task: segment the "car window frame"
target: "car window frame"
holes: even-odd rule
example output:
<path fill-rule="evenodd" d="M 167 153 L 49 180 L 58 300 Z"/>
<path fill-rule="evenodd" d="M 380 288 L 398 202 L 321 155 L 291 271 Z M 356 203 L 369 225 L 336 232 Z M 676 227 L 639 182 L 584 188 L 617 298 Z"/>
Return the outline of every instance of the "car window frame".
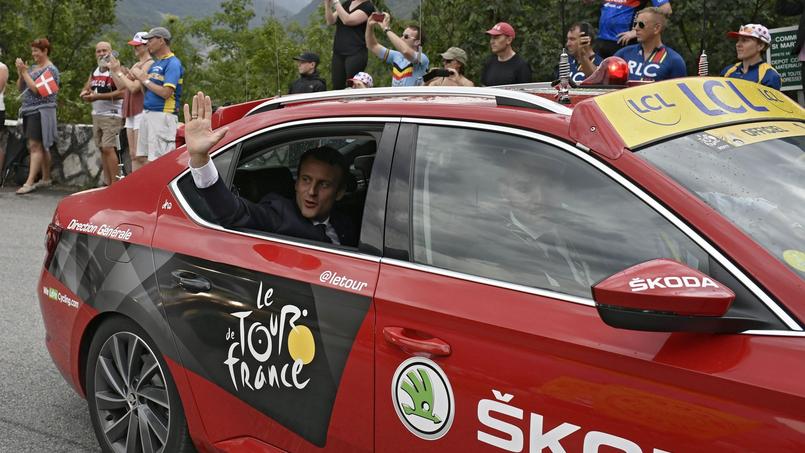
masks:
<path fill-rule="evenodd" d="M 220 225 L 204 219 L 193 209 L 179 187 L 179 182 L 190 174 L 189 166 L 169 182 L 168 188 L 187 217 L 195 223 L 205 228 L 246 237 L 350 257 L 380 261 L 383 236 L 382 226 L 374 237 L 374 243 L 363 246 L 364 227 L 368 222 L 383 226 L 384 222 L 385 210 L 367 210 L 366 206 L 371 203 L 374 207 L 382 202 L 385 207 L 388 185 L 382 187 L 383 181 L 388 182 L 388 175 L 378 177 L 378 182 L 373 185 L 376 170 L 390 169 L 399 125 L 401 118 L 393 116 L 386 117 L 349 117 L 315 118 L 286 122 L 265 127 L 246 134 L 210 153 L 210 158 L 214 160 L 224 153 L 230 152 L 234 153 L 229 165 L 229 172 L 223 180 L 230 188 L 234 177 L 234 171 L 243 148 L 243 143 L 257 136 L 277 131 L 313 125 L 324 125 L 342 123 L 370 123 L 383 125 L 381 139 L 377 146 L 376 155 L 367 195 L 358 248 L 345 247 L 265 232 L 225 228 Z M 387 131 L 391 132 L 388 125 L 392 125 L 393 132 L 387 138 Z"/>
<path fill-rule="evenodd" d="M 755 330 L 743 332 L 748 334 L 805 336 L 802 326 L 761 287 L 716 247 L 653 196 L 593 154 L 562 140 L 531 130 L 519 129 L 503 125 L 481 123 L 465 120 L 424 119 L 403 117 L 401 121 L 400 138 L 397 143 L 389 187 L 387 211 L 392 212 L 409 212 L 407 225 L 394 223 L 392 215 L 387 217 L 385 250 L 395 251 L 393 255 L 384 254 L 380 262 L 517 291 L 588 306 L 595 307 L 593 299 L 493 279 L 413 262 L 413 219 L 410 213 L 413 202 L 414 174 L 414 160 L 416 156 L 416 139 L 419 126 L 441 126 L 466 128 L 507 134 L 530 139 L 554 146 L 582 160 L 634 195 L 651 209 L 679 230 L 750 292 L 789 330 Z M 397 238 L 389 233 L 389 227 L 397 229 Z M 412 136 L 407 140 L 403 139 L 405 129 Z M 398 192 L 404 189 L 408 192 L 403 196 Z M 405 250 L 399 250 L 405 244 Z"/>

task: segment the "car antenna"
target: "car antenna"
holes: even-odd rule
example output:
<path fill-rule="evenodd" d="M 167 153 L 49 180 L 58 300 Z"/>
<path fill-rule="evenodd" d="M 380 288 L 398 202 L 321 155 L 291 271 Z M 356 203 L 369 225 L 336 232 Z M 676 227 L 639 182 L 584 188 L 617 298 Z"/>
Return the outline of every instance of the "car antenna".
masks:
<path fill-rule="evenodd" d="M 698 76 L 705 77 L 709 75 L 709 68 L 708 59 L 707 55 L 705 51 L 705 38 L 707 26 L 707 0 L 703 0 L 702 29 L 701 34 L 700 45 L 701 53 L 699 58 L 698 67 Z"/>
<path fill-rule="evenodd" d="M 278 32 L 276 30 L 273 34 L 273 38 L 275 51 L 275 59 L 276 81 L 276 96 L 281 96 L 280 81 L 279 49 L 277 39 Z M 280 23 L 275 14 L 276 10 L 275 5 L 275 0 L 271 0 L 271 16 L 274 21 L 276 25 Z"/>

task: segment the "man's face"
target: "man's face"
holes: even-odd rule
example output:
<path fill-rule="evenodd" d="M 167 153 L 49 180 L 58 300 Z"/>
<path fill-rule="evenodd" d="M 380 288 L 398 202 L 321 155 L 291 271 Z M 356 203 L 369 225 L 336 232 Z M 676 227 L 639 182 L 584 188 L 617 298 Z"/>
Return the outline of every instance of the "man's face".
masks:
<path fill-rule="evenodd" d="M 522 172 L 515 175 L 510 175 L 500 183 L 501 194 L 508 203 L 511 209 L 517 212 L 524 213 L 528 213 L 533 215 L 538 214 L 543 203 L 543 196 L 540 183 Z"/>
<path fill-rule="evenodd" d="M 568 53 L 574 55 L 576 54 L 579 46 L 579 39 L 581 35 L 581 30 L 577 27 L 567 32 L 566 48 Z"/>
<path fill-rule="evenodd" d="M 647 13 L 643 13 L 636 17 L 634 25 L 638 42 L 644 42 L 661 33 L 661 26 L 656 20 L 653 14 Z"/>
<path fill-rule="evenodd" d="M 343 196 L 343 190 L 338 189 L 342 176 L 339 168 L 313 158 L 308 158 L 302 164 L 295 184 L 296 202 L 303 216 L 311 221 L 323 221 L 329 217 L 335 202 Z"/>
<path fill-rule="evenodd" d="M 736 44 L 736 48 L 737 58 L 740 60 L 750 59 L 761 53 L 764 48 L 763 44 L 759 40 L 752 37 L 740 36 Z"/>
<path fill-rule="evenodd" d="M 497 54 L 502 53 L 510 47 L 512 42 L 512 38 L 502 34 L 500 35 L 490 35 L 490 46 L 492 53 Z"/>
<path fill-rule="evenodd" d="M 95 53 L 96 59 L 100 64 L 102 58 L 106 56 L 111 54 L 111 45 L 106 42 L 99 42 L 96 46 Z"/>
<path fill-rule="evenodd" d="M 147 40 L 146 46 L 150 54 L 155 54 L 164 46 L 165 42 L 163 38 L 159 37 L 153 37 Z"/>
<path fill-rule="evenodd" d="M 446 69 L 452 69 L 456 71 L 458 73 L 461 67 L 461 63 L 458 60 L 454 59 L 443 59 L 443 67 Z"/>
<path fill-rule="evenodd" d="M 308 75 L 312 74 L 315 70 L 315 63 L 313 62 L 301 61 L 297 60 L 296 63 L 297 63 L 298 73 L 301 75 Z"/>
<path fill-rule="evenodd" d="M 415 30 L 410 28 L 406 28 L 403 33 L 402 38 L 405 43 L 410 47 L 416 50 L 419 46 L 418 32 Z"/>

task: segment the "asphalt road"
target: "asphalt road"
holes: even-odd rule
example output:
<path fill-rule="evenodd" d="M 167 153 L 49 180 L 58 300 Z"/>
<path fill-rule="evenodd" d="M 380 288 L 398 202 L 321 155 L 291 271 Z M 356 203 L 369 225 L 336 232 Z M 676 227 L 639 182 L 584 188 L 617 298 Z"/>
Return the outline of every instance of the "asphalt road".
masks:
<path fill-rule="evenodd" d="M 64 380 L 52 362 L 44 342 L 45 332 L 35 291 L 44 256 L 44 239 L 46 229 L 58 201 L 68 193 L 55 190 L 38 191 L 24 196 L 14 195 L 14 188 L 0 188 L 0 309 L 0 333 L 3 343 L 0 347 L 0 452 L 73 452 L 100 451 L 90 421 L 86 402 Z"/>

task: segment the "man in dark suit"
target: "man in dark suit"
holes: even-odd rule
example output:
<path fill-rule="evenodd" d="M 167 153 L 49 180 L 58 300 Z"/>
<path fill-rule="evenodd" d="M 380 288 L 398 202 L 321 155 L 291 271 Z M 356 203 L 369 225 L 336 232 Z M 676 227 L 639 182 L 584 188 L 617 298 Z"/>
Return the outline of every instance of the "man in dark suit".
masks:
<path fill-rule="evenodd" d="M 213 132 L 210 127 L 210 119 L 212 112 L 211 99 L 200 92 L 193 97 L 192 108 L 185 104 L 185 136 L 190 160 L 189 164 L 194 181 L 214 216 L 225 227 L 248 228 L 340 245 L 357 246 L 357 232 L 349 218 L 333 211 L 334 203 L 344 195 L 346 187 L 348 168 L 341 154 L 331 147 L 314 148 L 305 152 L 300 159 L 295 186 L 295 196 L 293 201 L 278 194 L 268 193 L 257 204 L 234 195 L 218 176 L 217 170 L 209 157 L 209 151 L 227 132 L 226 127 Z"/>

